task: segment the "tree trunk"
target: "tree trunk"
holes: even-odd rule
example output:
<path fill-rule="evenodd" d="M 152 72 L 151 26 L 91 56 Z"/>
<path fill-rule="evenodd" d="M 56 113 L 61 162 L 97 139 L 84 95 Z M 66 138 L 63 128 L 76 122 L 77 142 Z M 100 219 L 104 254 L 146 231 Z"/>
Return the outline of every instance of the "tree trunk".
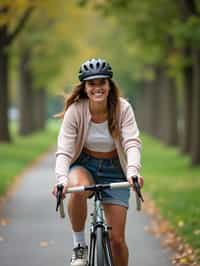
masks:
<path fill-rule="evenodd" d="M 5 26 L 4 27 L 0 27 L 0 142 L 8 142 L 10 141 L 10 137 L 8 123 L 8 112 L 9 100 L 8 81 L 8 54 L 3 43 L 7 36 L 7 30 Z"/>
<path fill-rule="evenodd" d="M 168 128 L 166 138 L 166 142 L 168 145 L 175 146 L 178 144 L 178 131 L 177 120 L 178 122 L 177 115 L 177 92 L 174 79 L 170 77 L 167 77 L 168 81 L 167 96 L 166 96 L 168 100 L 167 117 L 168 115 Z"/>
<path fill-rule="evenodd" d="M 143 81 L 140 89 L 135 96 L 136 97 L 135 104 L 135 111 L 136 119 L 138 126 L 140 130 L 145 131 L 145 107 L 144 109 L 145 103 L 145 81 Z"/>
<path fill-rule="evenodd" d="M 19 93 L 19 109 L 20 113 L 19 128 L 19 134 L 22 135 L 27 135 L 33 132 L 34 127 L 33 110 L 33 104 L 34 98 L 32 84 L 32 77 L 29 65 L 30 61 L 30 51 L 27 49 L 23 49 L 20 56 L 19 71 L 20 80 Z"/>
<path fill-rule="evenodd" d="M 160 130 L 161 114 L 160 110 L 162 109 L 161 96 L 162 78 L 163 72 L 163 68 L 162 66 L 159 66 L 155 67 L 155 79 L 152 87 L 151 104 L 151 117 L 152 115 L 151 122 L 151 128 L 152 136 L 153 136 L 159 139 L 160 137 Z"/>
<path fill-rule="evenodd" d="M 34 99 L 35 97 L 34 104 L 34 118 L 35 130 L 40 130 L 45 128 L 46 116 L 46 94 L 45 89 L 41 88 L 41 89 L 35 91 L 34 94 Z"/>
<path fill-rule="evenodd" d="M 193 114 L 192 120 L 192 124 L 191 129 L 192 127 L 191 142 L 191 153 L 192 165 L 199 165 L 200 163 L 200 49 L 198 48 L 197 48 L 193 50 L 194 73 L 193 84 L 193 102 L 192 106 L 193 110 L 192 114 Z"/>
<path fill-rule="evenodd" d="M 166 144 L 171 145 L 173 146 L 177 144 L 178 140 L 177 119 L 177 103 L 176 90 L 174 82 L 174 80 L 167 76 L 166 69 L 163 72 L 162 80 L 161 93 L 161 108 L 159 112 L 160 112 L 162 118 L 160 120 L 161 130 L 160 134 L 161 138 Z"/>
<path fill-rule="evenodd" d="M 154 82 L 152 81 L 147 81 L 145 82 L 144 93 L 143 110 L 143 127 L 146 133 L 150 135 L 152 135 L 152 90 Z"/>
<path fill-rule="evenodd" d="M 191 128 L 192 115 L 193 89 L 193 69 L 192 64 L 188 65 L 184 68 L 184 74 L 183 72 L 184 78 L 184 105 L 184 126 L 183 130 L 182 135 L 181 149 L 183 153 L 187 153 L 190 151 L 191 143 L 191 134 L 192 126 Z M 190 47 L 186 47 L 184 51 L 185 57 L 186 58 L 191 59 L 192 56 L 191 49 Z"/>
<path fill-rule="evenodd" d="M 143 115 L 142 116 L 143 123 L 142 121 L 142 127 L 146 133 L 152 136 L 157 138 L 159 137 L 160 125 L 160 111 L 159 113 L 160 105 L 160 88 L 161 68 L 156 66 L 155 71 L 155 79 L 150 81 L 145 81 L 144 84 L 143 94 L 142 111 Z"/>
<path fill-rule="evenodd" d="M 8 123 L 9 125 L 8 116 L 9 99 L 8 76 L 8 71 L 9 73 L 8 65 L 9 59 L 8 48 L 12 43 L 15 38 L 20 32 L 23 28 L 33 9 L 33 7 L 30 7 L 24 12 L 13 31 L 8 31 L 8 27 L 7 24 L 0 26 L 0 142 L 10 142 L 11 140 L 9 132 L 9 128 Z M 9 10 L 8 6 L 3 4 L 0 8 L 0 17 L 3 13 L 6 17 Z"/>

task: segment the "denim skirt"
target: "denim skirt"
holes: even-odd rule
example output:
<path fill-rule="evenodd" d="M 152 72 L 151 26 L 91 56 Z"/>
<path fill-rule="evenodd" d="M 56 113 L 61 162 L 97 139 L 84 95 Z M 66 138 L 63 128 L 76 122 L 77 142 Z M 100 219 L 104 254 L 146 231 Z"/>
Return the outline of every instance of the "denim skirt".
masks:
<path fill-rule="evenodd" d="M 82 151 L 82 152 L 79 157 L 70 167 L 70 171 L 76 167 L 80 167 L 80 166 L 86 169 L 90 174 L 95 184 L 103 184 L 117 182 L 123 182 L 127 181 L 127 180 L 121 167 L 120 162 L 118 157 L 115 157 L 111 159 L 101 159 L 93 157 L 89 155 Z M 103 203 L 106 204 L 113 204 L 123 206 L 127 208 L 129 207 L 130 188 L 119 188 L 115 189 L 107 189 L 102 192 Z"/>

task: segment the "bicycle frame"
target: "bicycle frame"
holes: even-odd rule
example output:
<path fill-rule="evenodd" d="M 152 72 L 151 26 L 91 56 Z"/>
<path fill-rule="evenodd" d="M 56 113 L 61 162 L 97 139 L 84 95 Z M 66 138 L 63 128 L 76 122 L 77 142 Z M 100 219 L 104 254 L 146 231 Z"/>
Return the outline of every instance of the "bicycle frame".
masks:
<path fill-rule="evenodd" d="M 102 198 L 101 196 L 101 192 L 99 191 L 97 191 L 94 196 L 95 196 L 94 203 L 95 201 L 94 205 L 93 220 L 94 221 L 98 224 L 102 224 L 104 222 L 103 209 L 101 203 Z"/>

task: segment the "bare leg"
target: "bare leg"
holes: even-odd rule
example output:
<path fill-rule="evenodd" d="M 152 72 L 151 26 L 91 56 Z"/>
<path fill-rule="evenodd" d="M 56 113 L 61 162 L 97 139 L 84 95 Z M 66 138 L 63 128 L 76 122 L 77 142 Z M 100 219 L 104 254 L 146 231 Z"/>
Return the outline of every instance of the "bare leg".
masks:
<path fill-rule="evenodd" d="M 111 241 L 111 247 L 113 255 L 114 263 L 115 266 L 128 266 L 128 248 L 125 239 L 125 228 L 126 220 L 127 210 L 125 207 L 116 205 L 108 204 L 104 204 L 105 215 L 106 217 L 107 222 L 112 228 L 110 235 Z"/>
<path fill-rule="evenodd" d="M 72 226 L 73 231 L 78 232 L 82 231 L 84 228 L 87 215 L 87 198 L 89 194 L 89 193 L 85 192 L 82 192 L 78 193 L 74 193 L 70 194 L 70 197 L 68 201 L 68 213 Z M 93 183 L 90 175 L 87 170 L 82 167 L 78 167 L 74 169 L 73 168 L 69 175 L 69 187 L 85 185 L 90 185 Z"/>

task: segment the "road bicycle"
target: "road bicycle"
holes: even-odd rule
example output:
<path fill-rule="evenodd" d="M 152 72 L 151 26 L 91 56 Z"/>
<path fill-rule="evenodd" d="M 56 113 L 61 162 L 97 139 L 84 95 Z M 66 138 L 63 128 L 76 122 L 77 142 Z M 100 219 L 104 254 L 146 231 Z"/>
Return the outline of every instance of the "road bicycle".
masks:
<path fill-rule="evenodd" d="M 106 224 L 104 216 L 104 211 L 102 205 L 102 191 L 106 189 L 116 189 L 130 186 L 129 182 L 119 182 L 115 183 L 101 184 L 97 184 L 86 186 L 81 186 L 68 188 L 66 193 L 71 193 L 87 191 L 92 191 L 94 194 L 94 203 L 93 210 L 91 214 L 90 232 L 89 251 L 88 266 L 114 266 L 109 236 L 109 232 L 112 228 Z M 137 210 L 141 210 L 141 204 L 144 200 L 140 190 L 140 188 L 137 176 L 133 176 L 133 185 L 136 197 L 136 202 Z M 62 193 L 63 186 L 58 184 L 57 189 L 57 200 L 56 211 L 60 210 L 60 215 L 63 219 L 65 217 L 65 213 L 64 208 Z"/>

